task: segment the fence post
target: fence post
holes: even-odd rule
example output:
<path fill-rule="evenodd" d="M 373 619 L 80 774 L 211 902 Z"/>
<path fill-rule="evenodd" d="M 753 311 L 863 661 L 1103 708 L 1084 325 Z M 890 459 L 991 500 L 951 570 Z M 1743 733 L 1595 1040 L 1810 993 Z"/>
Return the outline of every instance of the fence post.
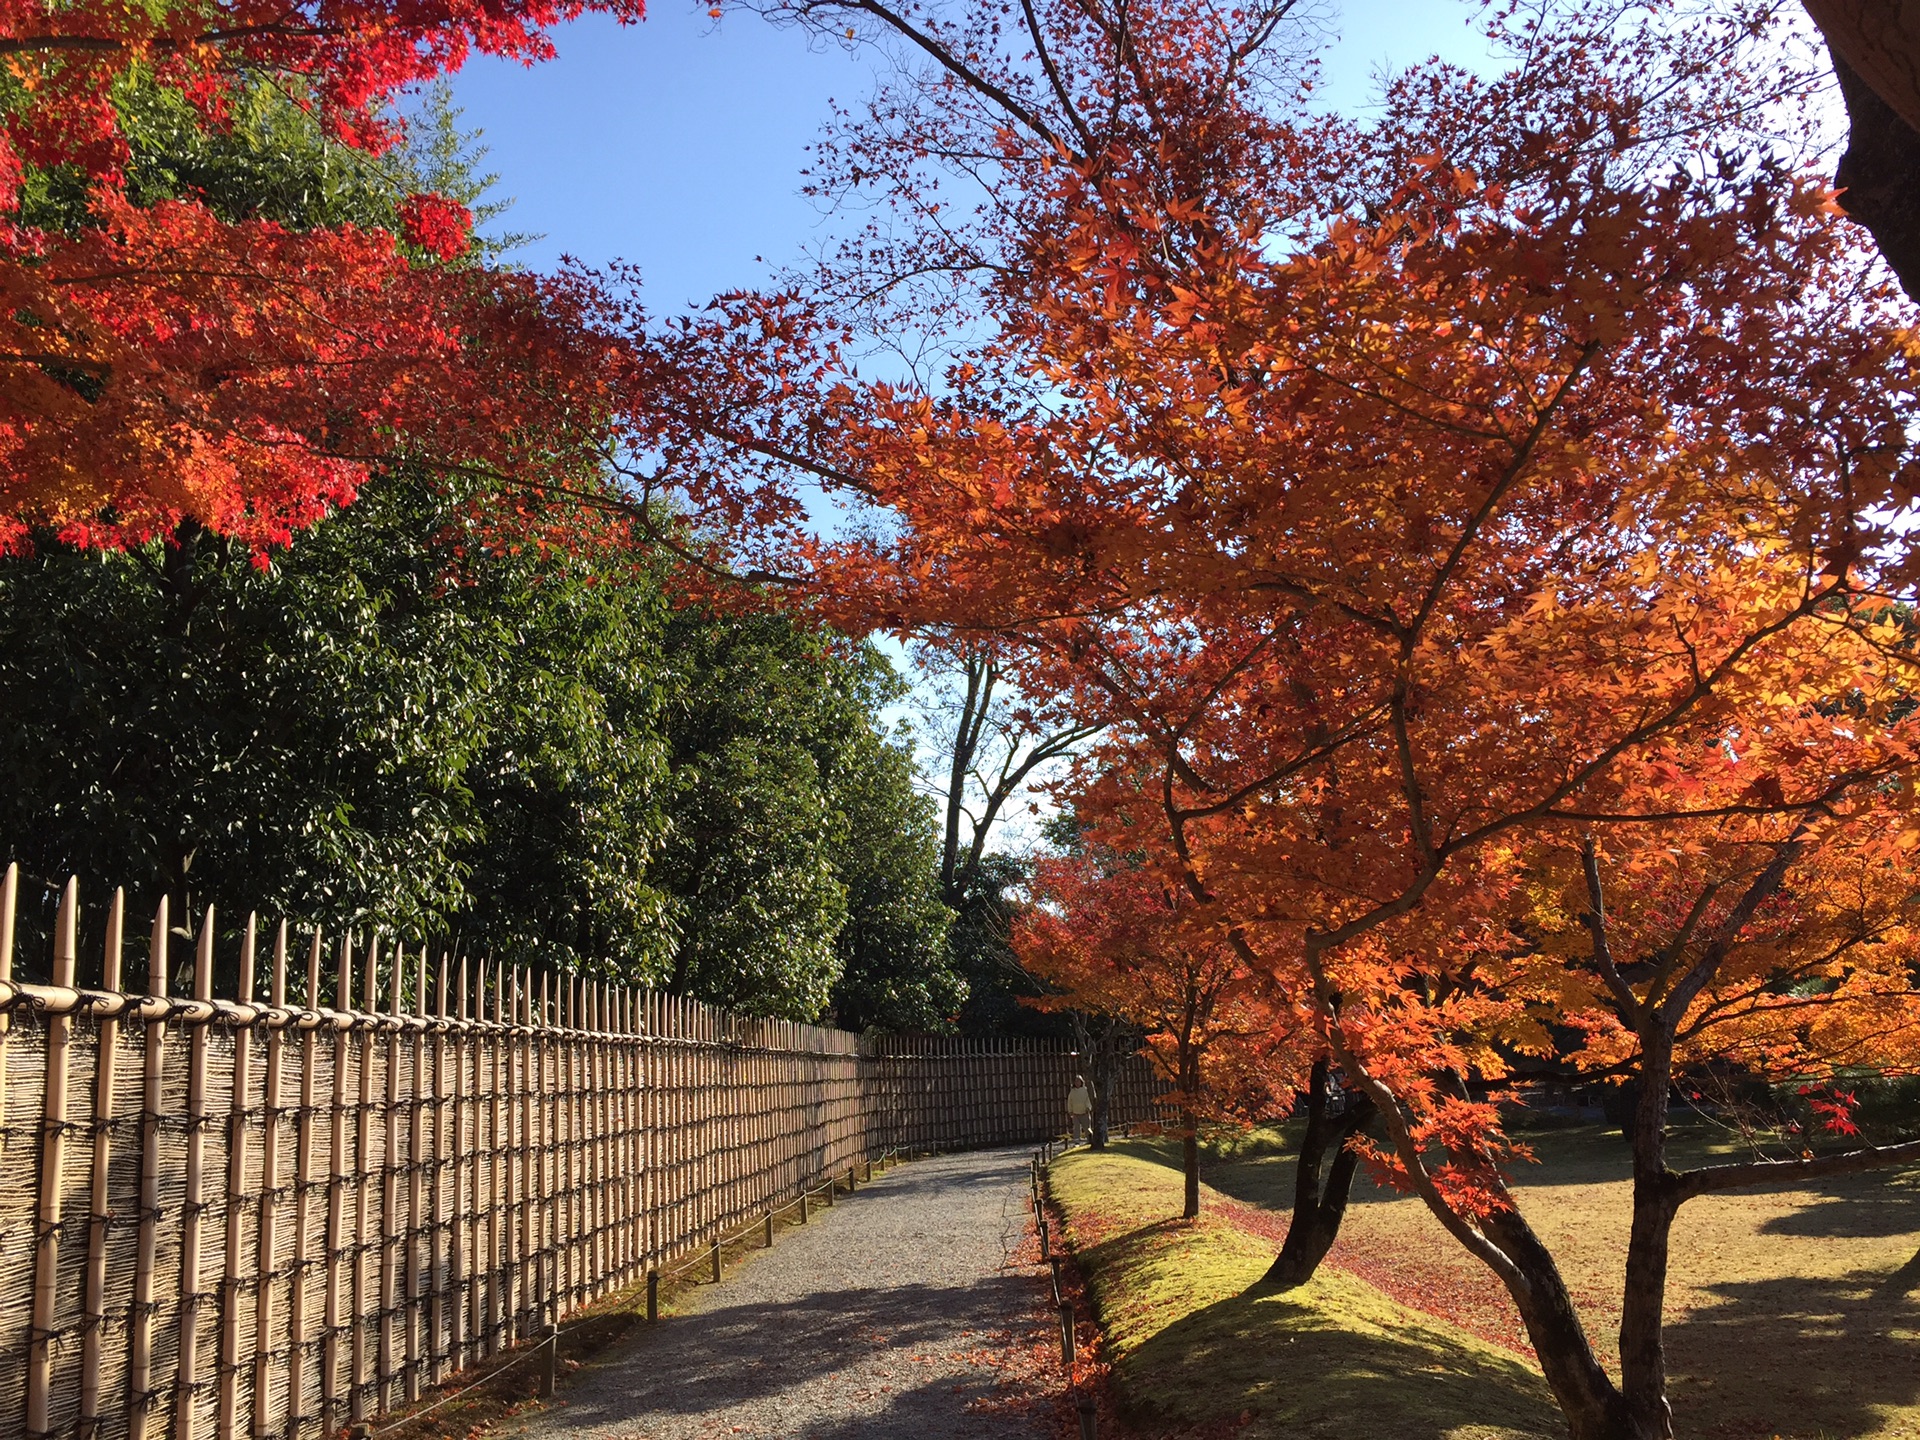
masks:
<path fill-rule="evenodd" d="M 240 1249 L 243 1232 L 243 1199 L 247 1177 L 248 1129 L 247 1093 L 251 1083 L 251 1024 L 235 1028 L 229 1119 L 224 1272 L 221 1294 L 221 1328 L 218 1365 L 216 1426 L 216 1440 L 232 1440 L 238 1401 L 239 1361 Z M 251 1005 L 253 996 L 257 915 L 249 914 L 245 931 L 236 999 L 243 1005 Z"/>
<path fill-rule="evenodd" d="M 1097 1413 L 1094 1399 L 1089 1395 L 1082 1395 L 1077 1402 L 1077 1410 L 1081 1440 L 1097 1440 Z"/>
<path fill-rule="evenodd" d="M 554 1394 L 556 1380 L 558 1327 L 550 1323 L 544 1327 L 541 1359 L 538 1371 L 538 1394 L 540 1398 L 549 1398 Z"/>
<path fill-rule="evenodd" d="M 773 1248 L 775 1237 L 775 1231 L 774 1214 L 772 1210 L 768 1210 L 764 1218 L 764 1238 L 765 1248 Z"/>
<path fill-rule="evenodd" d="M 128 1440 L 145 1440 L 149 1415 L 156 1397 L 151 1389 L 151 1352 L 154 1305 L 152 1297 L 159 1195 L 158 1152 L 166 1019 L 157 1017 L 147 1022 L 144 1039 L 140 1192 L 133 1295 L 129 1321 L 130 1339 L 129 1381 L 130 1397 Z M 169 902 L 163 895 L 157 907 L 151 933 L 147 989 L 164 1006 L 168 977 Z"/>
<path fill-rule="evenodd" d="M 36 1246 L 29 1339 L 26 1427 L 31 1440 L 49 1436 L 55 1310 L 67 1110 L 67 1087 L 72 1019 L 68 1013 L 48 1016 Z M 70 878 L 63 892 L 55 924 L 52 982 L 57 988 L 73 987 L 77 946 L 77 879 Z"/>
<path fill-rule="evenodd" d="M 646 1318 L 649 1324 L 658 1321 L 659 1273 L 657 1269 L 648 1269 L 646 1281 Z"/>
<path fill-rule="evenodd" d="M 1063 1302 L 1058 1306 L 1063 1362 L 1069 1368 L 1073 1366 L 1075 1355 L 1075 1329 L 1074 1310 L 1070 1303 Z"/>
<path fill-rule="evenodd" d="M 716 1239 L 711 1242 L 710 1251 L 712 1282 L 716 1284 L 720 1283 L 722 1278 L 722 1253 L 720 1240 Z"/>
<path fill-rule="evenodd" d="M 109 1175 L 119 1021 L 103 1017 L 98 1024 L 88 1246 L 83 1315 L 80 1394 L 76 1430 L 77 1440 L 93 1440 L 100 1427 L 99 1400 L 107 1267 Z M 120 992 L 124 917 L 124 892 L 116 889 L 108 916 L 103 957 L 102 989 L 110 993 Z"/>
<path fill-rule="evenodd" d="M 185 1197 L 181 1210 L 183 1229 L 180 1282 L 179 1351 L 177 1364 L 175 1437 L 192 1437 L 195 1431 L 194 1412 L 199 1387 L 198 1346 L 202 1240 L 204 1143 L 208 1023 L 197 1017 L 189 1038 L 188 1109 Z M 210 1002 L 216 915 L 213 906 L 208 906 L 203 916 L 194 969 L 194 999 Z"/>
<path fill-rule="evenodd" d="M 307 1271 L 310 1264 L 308 1222 L 313 1176 L 313 1114 L 316 1099 L 315 1062 L 317 1039 L 314 1030 L 303 1027 L 300 1038 L 301 1060 L 300 1106 L 295 1131 L 296 1146 L 292 1260 L 289 1285 L 288 1430 L 296 1435 L 305 1416 L 300 1411 L 307 1359 Z M 311 939 L 307 974 L 306 1009 L 318 1011 L 322 934 L 316 929 Z M 256 1401 L 256 1433 L 263 1433 L 260 1411 Z"/>

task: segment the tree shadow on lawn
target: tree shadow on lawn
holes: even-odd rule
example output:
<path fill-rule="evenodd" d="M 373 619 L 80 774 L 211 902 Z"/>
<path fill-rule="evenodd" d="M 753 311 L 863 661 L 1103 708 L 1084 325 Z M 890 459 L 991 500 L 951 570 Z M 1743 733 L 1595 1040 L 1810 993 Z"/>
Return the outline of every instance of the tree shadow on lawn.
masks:
<path fill-rule="evenodd" d="M 1724 1300 L 1669 1322 L 1667 1332 L 1671 1394 L 1677 1433 L 1717 1437 L 1820 1436 L 1838 1440 L 1882 1432 L 1889 1411 L 1920 1404 L 1920 1297 L 1909 1293 L 1899 1273 L 1858 1272 L 1839 1278 L 1782 1277 L 1723 1282 L 1706 1288 Z M 1920 1284 L 1920 1263 L 1910 1262 L 1901 1271 L 1913 1271 L 1912 1283 Z"/>
<path fill-rule="evenodd" d="M 1827 1180 L 1815 1186 L 1782 1187 L 1782 1193 L 1798 1192 L 1819 1195 L 1817 1202 L 1763 1222 L 1762 1233 L 1827 1238 L 1879 1238 L 1910 1234 L 1920 1241 L 1920 1170 L 1889 1174 L 1884 1172 Z"/>

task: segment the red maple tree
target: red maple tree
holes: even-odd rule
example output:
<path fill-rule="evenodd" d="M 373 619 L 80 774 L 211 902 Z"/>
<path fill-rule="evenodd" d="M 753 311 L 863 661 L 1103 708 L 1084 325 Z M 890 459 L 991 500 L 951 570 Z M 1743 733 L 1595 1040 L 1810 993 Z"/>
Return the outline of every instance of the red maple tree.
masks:
<path fill-rule="evenodd" d="M 531 62 L 552 53 L 546 27 L 592 8 L 638 20 L 639 0 L 469 5 L 456 0 L 272 5 L 233 0 L 212 6 L 6 5 L 0 40 L 12 77 L 0 114 L 0 545 L 18 546 L 31 528 L 50 529 L 70 544 L 127 544 L 193 522 L 269 546 L 351 497 L 371 464 L 406 454 L 531 480 L 535 454 L 564 471 L 568 445 L 591 457 L 617 381 L 615 345 L 592 324 L 601 302 L 579 276 L 552 282 L 460 265 L 472 219 L 452 200 L 419 194 L 400 204 L 401 235 L 423 258 L 411 259 L 393 234 L 342 227 L 295 233 L 263 219 L 229 224 L 192 196 L 140 209 L 128 201 L 123 181 L 129 150 L 115 95 L 133 76 L 184 95 L 208 126 L 223 125 L 234 85 L 266 76 L 316 112 L 334 138 L 377 153 L 398 135 L 384 106 L 397 89 L 457 68 L 472 49 Z M 74 172 L 90 186 L 90 216 L 76 230 L 49 231 L 23 223 L 18 209 L 26 166 Z"/>

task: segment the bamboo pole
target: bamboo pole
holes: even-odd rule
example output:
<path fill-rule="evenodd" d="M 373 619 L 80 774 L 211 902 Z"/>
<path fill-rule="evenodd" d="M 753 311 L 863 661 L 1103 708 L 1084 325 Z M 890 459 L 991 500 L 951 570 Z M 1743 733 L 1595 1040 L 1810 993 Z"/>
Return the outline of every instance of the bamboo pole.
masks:
<path fill-rule="evenodd" d="M 384 1117 L 384 1165 L 381 1184 L 382 1223 L 376 1321 L 376 1365 L 374 1389 L 376 1413 L 391 1404 L 393 1383 L 398 1373 L 395 1330 L 400 1306 L 400 1248 L 402 1241 L 399 1220 L 401 1109 L 401 1035 L 397 1029 L 388 1034 L 386 1074 L 387 1084 Z M 389 1014 L 399 1016 L 402 1006 L 402 983 L 406 954 L 403 946 L 396 944 L 392 950 Z"/>
<path fill-rule="evenodd" d="M 367 1317 L 370 1282 L 368 1272 L 371 1141 L 370 1121 L 373 1109 L 374 1031 L 362 1030 L 354 1166 L 355 1213 L 352 1280 L 352 1302 L 349 1320 L 350 1378 L 349 1423 L 358 1424 L 366 1421 L 368 1388 Z M 379 1005 L 378 962 L 381 936 L 376 932 L 370 939 L 363 975 L 362 996 L 366 1011 L 373 1014 Z"/>
<path fill-rule="evenodd" d="M 272 1343 L 276 1307 L 278 1218 L 281 1202 L 280 1179 L 283 1031 L 275 1029 L 268 1031 L 264 1061 L 264 1102 L 261 1183 L 257 1224 L 257 1268 L 254 1315 L 254 1354 L 251 1385 L 251 1435 L 262 1435 L 269 1408 Z M 277 1011 L 285 1006 L 287 943 L 287 925 L 283 919 L 276 930 L 269 993 L 269 1005 Z M 237 1254 L 237 1243 L 230 1245 L 230 1253 Z M 243 973 L 243 987 L 251 984 Z M 238 1206 L 238 1199 L 230 1199 L 230 1205 Z"/>
<path fill-rule="evenodd" d="M 204 1130 L 208 1118 L 206 1106 L 206 1061 L 208 1026 L 195 1023 L 189 1033 L 188 1114 L 185 1196 L 182 1213 L 179 1338 L 174 1435 L 177 1440 L 189 1440 L 194 1434 L 194 1415 L 199 1387 L 199 1309 L 205 1297 L 200 1288 L 204 1202 Z M 210 905 L 204 913 L 194 964 L 194 998 L 200 1001 L 211 1000 L 215 911 Z"/>
<path fill-rule="evenodd" d="M 403 1392 L 409 1403 L 419 1400 L 423 1362 L 423 1330 L 426 1324 L 424 1258 L 421 1247 L 432 1244 L 432 1230 L 422 1224 L 425 1208 L 424 1178 L 425 1126 L 427 1117 L 426 1044 L 424 1032 L 416 1030 L 412 1038 L 413 1083 L 408 1168 L 406 1251 L 405 1374 Z M 426 995 L 426 945 L 422 943 L 416 961 L 415 1012 L 423 1016 L 428 1013 Z"/>
<path fill-rule="evenodd" d="M 454 1286 L 453 1365 L 456 1370 L 465 1369 L 474 1357 L 472 1340 L 479 1332 L 477 1265 L 479 1200 L 478 1072 L 481 1053 L 476 1035 L 463 1026 L 456 1049 L 454 1124 L 454 1153 L 457 1158 L 454 1173 L 456 1222 L 450 1276 Z M 470 1011 L 468 989 L 470 970 L 468 958 L 462 954 L 459 975 L 459 1018 L 463 1022 L 482 1019 L 476 993 Z M 474 1079 L 469 1085 L 469 1061 Z M 471 1166 L 465 1161 L 471 1153 Z"/>
<path fill-rule="evenodd" d="M 488 1353 L 494 1353 L 505 1343 L 508 1321 L 509 1291 L 507 1285 L 506 1256 L 510 1238 L 507 1232 L 505 1208 L 509 1204 L 511 1191 L 509 1177 L 511 1136 L 507 1129 L 511 1111 L 507 1097 L 507 1059 L 505 966 L 496 964 L 494 974 L 494 1007 L 496 1028 L 491 1038 L 490 1090 L 489 1201 L 487 1208 L 489 1296 L 490 1311 Z"/>
<path fill-rule="evenodd" d="M 431 1171 L 430 1240 L 426 1253 L 431 1298 L 428 1316 L 427 1379 L 436 1384 L 443 1378 L 446 1359 L 452 1350 L 450 1317 L 447 1312 L 447 1286 L 454 1284 L 454 1245 L 452 1216 L 443 1193 L 450 1158 L 448 1136 L 452 1088 L 446 1079 L 449 958 L 444 952 L 436 976 L 435 1016 L 439 1023 L 432 1040 L 434 1115 Z M 438 1260 L 443 1242 L 449 1258 L 444 1271 Z M 441 1344 L 443 1334 L 448 1337 L 444 1349 Z M 424 987 L 421 1006 L 425 1010 Z"/>
<path fill-rule="evenodd" d="M 27 1433 L 34 1440 L 49 1436 L 55 1309 L 64 1171 L 71 1016 L 56 1015 L 48 1017 L 34 1276 L 29 1339 L 26 1416 Z M 73 985 L 77 954 L 77 880 L 70 878 L 63 891 L 55 923 L 52 979 L 56 987 Z"/>
<path fill-rule="evenodd" d="M 594 1139 L 596 1213 L 594 1218 L 595 1268 L 592 1295 L 605 1295 L 615 1271 L 612 1194 L 613 1178 L 610 1147 L 617 1112 L 612 1083 L 608 988 L 603 984 L 594 985 L 594 1081 L 590 1099 L 595 1114 Z"/>
<path fill-rule="evenodd" d="M 129 1318 L 129 1440 L 144 1440 L 156 1395 L 151 1386 L 151 1351 L 154 1308 L 153 1283 L 158 1212 L 158 1145 L 166 1021 L 156 1020 L 147 1023 L 144 1039 L 140 1185 L 133 1298 Z M 164 1002 L 168 977 L 168 899 L 161 897 L 152 926 L 147 983 L 150 995 Z M 10 943 L 11 924 L 6 927 Z"/>
<path fill-rule="evenodd" d="M 516 1029 L 510 1040 L 509 1072 L 514 1082 L 509 1101 L 509 1144 L 517 1147 L 518 1163 L 510 1172 L 509 1250 L 518 1247 L 513 1257 L 510 1296 L 509 1344 L 525 1335 L 524 1317 L 529 1305 L 529 1278 L 526 1270 L 533 1257 L 532 1211 L 528 1204 L 530 1147 L 530 1059 L 531 991 L 523 986 L 521 969 L 517 965 L 513 970 L 511 1002 Z"/>
<path fill-rule="evenodd" d="M 332 1099 L 329 1128 L 329 1177 L 321 1370 L 322 1431 L 329 1434 L 341 1428 L 341 1387 L 342 1289 L 349 1279 L 342 1272 L 345 1255 L 346 1118 L 350 1104 L 348 1061 L 355 1043 L 352 1031 L 342 1030 L 336 1033 Z M 335 1002 L 335 1011 L 350 1012 L 353 992 L 352 934 L 343 933 L 339 955 Z"/>
<path fill-rule="evenodd" d="M 81 1381 L 75 1440 L 94 1440 L 100 1428 L 100 1386 L 107 1269 L 107 1238 L 112 1217 L 108 1209 L 119 1021 L 105 1017 L 98 1023 L 88 1245 L 82 1312 Z M 125 891 L 116 889 L 107 919 L 102 970 L 102 990 L 118 991 L 121 985 Z"/>
<path fill-rule="evenodd" d="M 528 1043 L 532 1067 L 534 1104 L 529 1119 L 532 1164 L 527 1219 L 530 1228 L 527 1249 L 534 1268 L 534 1333 L 557 1318 L 556 1292 L 560 1265 L 553 1210 L 559 1158 L 554 1147 L 559 1122 L 558 1059 L 554 1046 L 554 1016 L 557 1009 L 551 990 L 551 976 L 543 971 Z"/>
<path fill-rule="evenodd" d="M 289 1332 L 286 1433 L 296 1437 L 306 1416 L 302 1410 L 308 1354 L 308 1274 L 311 1264 L 309 1233 L 313 1176 L 313 1115 L 316 1098 L 316 1033 L 308 1029 L 300 1034 L 300 1100 L 297 1118 L 292 1260 L 289 1270 Z M 317 929 L 310 942 L 305 1005 L 308 1010 L 318 1010 L 322 938 Z M 256 1398 L 255 1420 L 256 1434 L 264 1434 L 265 1418 L 260 1401 Z"/>
<path fill-rule="evenodd" d="M 471 1171 L 474 1187 L 468 1188 L 467 1154 L 478 1151 L 477 1136 L 468 1126 L 468 1058 L 473 1051 L 472 1034 L 466 1025 L 471 1013 L 468 1007 L 469 961 L 463 953 L 459 964 L 456 1012 L 462 1025 L 455 1043 L 452 1106 L 452 1183 L 453 1221 L 450 1235 L 448 1280 L 452 1308 L 449 1329 L 449 1350 L 452 1370 L 463 1370 L 469 1362 L 468 1347 L 474 1312 L 474 1293 L 470 1276 L 474 1238 L 471 1218 L 479 1208 L 471 1199 L 477 1189 L 477 1156 Z"/>
<path fill-rule="evenodd" d="M 224 1272 L 221 1294 L 221 1321 L 216 1420 L 216 1440 L 233 1440 L 238 1399 L 239 1352 L 240 1250 L 243 1232 L 247 1149 L 247 1101 L 251 1080 L 251 1026 L 236 1030 L 229 1120 Z M 236 998 L 243 1005 L 251 1004 L 253 996 L 257 916 L 250 913 L 246 925 Z"/>

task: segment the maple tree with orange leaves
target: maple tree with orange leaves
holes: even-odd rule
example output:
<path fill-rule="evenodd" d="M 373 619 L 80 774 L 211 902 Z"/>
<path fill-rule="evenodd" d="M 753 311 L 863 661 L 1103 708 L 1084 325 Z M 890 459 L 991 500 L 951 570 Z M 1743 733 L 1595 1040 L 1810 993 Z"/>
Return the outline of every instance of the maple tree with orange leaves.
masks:
<path fill-rule="evenodd" d="M 1487 82 L 1435 65 L 1401 78 L 1367 128 L 1293 113 L 1251 84 L 1241 34 L 1192 28 L 1170 7 L 1039 22 L 1053 59 L 936 61 L 979 112 L 916 129 L 906 108 L 880 116 L 922 142 L 889 182 L 908 194 L 915 164 L 1002 132 L 980 225 L 946 250 L 990 324 L 933 385 L 839 386 L 802 467 L 883 510 L 891 530 L 823 552 L 821 572 L 856 614 L 1016 637 L 1020 683 L 1110 728 L 1159 803 L 1161 832 L 1193 903 L 1253 973 L 1309 1009 L 1336 1063 L 1381 1109 L 1398 1175 L 1512 1294 L 1576 1440 L 1640 1440 L 1672 1434 L 1661 1367 L 1638 1364 L 1617 1383 L 1597 1361 L 1552 1257 L 1497 1180 L 1517 1154 L 1475 1086 L 1511 1067 L 1497 1030 L 1513 999 L 1475 980 L 1479 956 L 1500 951 L 1498 897 L 1510 858 L 1571 833 L 1713 852 L 1717 826 L 1754 827 L 1789 857 L 1856 812 L 1910 847 L 1914 658 L 1896 620 L 1916 570 L 1900 511 L 1916 497 L 1914 347 L 1902 300 L 1865 261 L 1818 181 L 1771 158 L 1749 127 L 1752 95 L 1778 92 L 1757 12 L 1718 32 L 1571 2 L 1512 19 L 1512 70 Z M 1850 1027 L 1820 1025 L 1865 992 L 1845 985 L 1808 995 L 1802 1064 Z M 1847 1040 L 1853 1059 L 1904 1065 L 1913 1016 L 1893 1003 L 1883 1034 Z M 1765 860 L 1714 923 L 1739 935 L 1770 897 Z M 1912 1149 L 1793 1161 L 1775 1177 L 1897 1163 Z M 931 221 L 889 262 L 905 275 L 943 252 Z M 1455 933 L 1409 958 L 1397 930 L 1430 923 Z M 1050 115 L 1105 127 L 1082 147 Z"/>
<path fill-rule="evenodd" d="M 1140 857 L 1090 852 L 1038 861 L 1031 885 L 1032 905 L 1015 920 L 1012 942 L 1024 968 L 1055 992 L 1030 1003 L 1044 1009 L 1066 1006 L 1125 1017 L 1138 1026 L 1148 1060 L 1171 1087 L 1163 1102 L 1174 1110 L 1182 1154 L 1184 1219 L 1198 1216 L 1200 1204 L 1199 1128 L 1203 1121 L 1263 1114 L 1277 1097 L 1291 1094 L 1297 1079 L 1287 1043 L 1293 1036 L 1258 995 L 1255 979 L 1223 937 L 1212 933 L 1178 879 Z"/>

